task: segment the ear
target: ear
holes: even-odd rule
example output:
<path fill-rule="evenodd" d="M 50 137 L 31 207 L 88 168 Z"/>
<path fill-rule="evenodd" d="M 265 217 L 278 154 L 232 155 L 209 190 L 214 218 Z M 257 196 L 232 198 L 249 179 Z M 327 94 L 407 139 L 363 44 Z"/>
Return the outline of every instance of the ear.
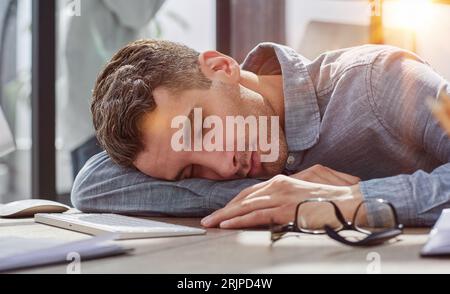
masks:
<path fill-rule="evenodd" d="M 207 51 L 200 54 L 199 58 L 199 62 L 200 68 L 204 75 L 209 79 L 213 81 L 220 81 L 224 83 L 231 84 L 238 84 L 240 80 L 240 67 L 238 63 L 232 58 L 219 52 L 215 51 Z"/>

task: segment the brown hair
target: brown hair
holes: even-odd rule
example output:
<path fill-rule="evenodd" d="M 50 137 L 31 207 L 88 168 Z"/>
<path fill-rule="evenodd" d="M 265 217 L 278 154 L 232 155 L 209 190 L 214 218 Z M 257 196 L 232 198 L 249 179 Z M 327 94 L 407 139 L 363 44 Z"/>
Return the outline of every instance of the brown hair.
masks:
<path fill-rule="evenodd" d="M 153 90 L 162 85 L 173 93 L 183 90 L 198 88 L 208 89 L 211 85 L 211 81 L 206 78 L 199 69 L 198 60 L 199 53 L 189 47 L 173 42 L 158 40 L 140 40 L 129 44 L 117 52 L 99 75 L 94 88 L 91 108 L 94 126 L 98 140 L 114 162 L 124 166 L 131 167 L 138 153 L 145 149 L 139 129 L 139 123 L 144 115 L 154 110 L 157 106 L 152 94 Z"/>

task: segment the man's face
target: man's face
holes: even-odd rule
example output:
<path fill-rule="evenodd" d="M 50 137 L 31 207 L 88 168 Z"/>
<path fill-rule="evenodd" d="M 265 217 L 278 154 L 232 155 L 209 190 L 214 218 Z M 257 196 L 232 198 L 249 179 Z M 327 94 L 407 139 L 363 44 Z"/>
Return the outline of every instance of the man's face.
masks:
<path fill-rule="evenodd" d="M 271 152 L 260 148 L 258 137 L 265 134 L 270 142 L 272 129 L 270 122 L 272 116 L 276 116 L 275 112 L 265 97 L 237 83 L 225 83 L 213 79 L 213 86 L 208 90 L 198 89 L 188 90 L 177 93 L 173 93 L 165 88 L 161 87 L 154 89 L 153 94 L 157 107 L 143 118 L 140 124 L 145 150 L 139 153 L 134 163 L 135 167 L 144 173 L 152 177 L 167 180 L 179 180 L 189 178 L 202 178 L 216 180 L 226 180 L 242 178 L 267 178 L 280 173 L 283 169 L 287 155 L 286 139 L 280 123 L 275 131 L 277 135 L 273 144 L 277 145 L 279 151 L 275 160 L 268 162 L 261 162 L 261 157 Z M 195 141 L 202 143 L 202 138 L 208 137 L 208 133 L 215 125 L 210 128 L 195 128 L 195 122 L 200 122 L 201 127 L 206 117 L 214 116 L 222 122 L 223 130 L 219 130 L 223 136 L 221 142 L 223 148 L 219 150 L 208 151 L 203 148 L 199 150 L 194 148 Z M 268 127 L 262 133 L 258 122 L 258 132 L 250 132 L 247 125 L 244 133 L 240 133 L 235 130 L 232 137 L 226 127 L 227 117 L 238 117 L 268 117 Z M 175 117 L 186 117 L 189 122 L 184 133 L 191 135 L 190 150 L 174 150 L 173 139 L 177 132 L 180 133 L 180 128 L 172 128 Z M 238 149 L 238 140 L 245 143 L 245 150 Z M 201 110 L 201 117 L 195 117 L 196 111 Z M 213 142 L 217 143 L 217 138 L 213 138 Z M 234 148 L 230 151 L 230 142 Z"/>

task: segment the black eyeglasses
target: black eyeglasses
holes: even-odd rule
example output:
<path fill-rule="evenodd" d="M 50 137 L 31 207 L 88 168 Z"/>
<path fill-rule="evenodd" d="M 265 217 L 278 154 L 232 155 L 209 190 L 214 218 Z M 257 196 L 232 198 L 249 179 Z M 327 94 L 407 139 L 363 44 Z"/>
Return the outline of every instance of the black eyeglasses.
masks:
<path fill-rule="evenodd" d="M 279 226 L 272 227 L 271 232 L 271 238 L 272 242 L 278 241 L 290 232 L 312 234 L 326 234 L 331 238 L 346 245 L 353 246 L 372 246 L 379 245 L 403 233 L 403 225 L 398 223 L 397 213 L 394 206 L 390 203 L 382 199 L 366 200 L 361 202 L 357 207 L 355 211 L 351 222 L 346 221 L 340 209 L 334 202 L 327 199 L 319 198 L 314 199 L 309 199 L 299 203 L 296 208 L 295 217 L 294 221 L 288 224 Z M 317 212 L 321 213 L 320 220 L 322 224 L 324 217 L 326 225 L 317 224 Z"/>

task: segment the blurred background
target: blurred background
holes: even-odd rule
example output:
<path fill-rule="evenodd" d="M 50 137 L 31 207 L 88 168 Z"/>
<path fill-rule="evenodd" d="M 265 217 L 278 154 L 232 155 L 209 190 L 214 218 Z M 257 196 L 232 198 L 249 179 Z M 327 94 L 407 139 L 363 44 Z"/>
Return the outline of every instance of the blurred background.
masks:
<path fill-rule="evenodd" d="M 99 70 L 115 51 L 130 41 L 140 38 L 158 38 L 181 42 L 199 51 L 215 49 L 232 56 L 241 62 L 249 50 L 261 41 L 272 41 L 286 44 L 312 60 L 324 51 L 370 43 L 395 45 L 416 52 L 427 60 L 441 75 L 450 80 L 450 43 L 446 38 L 450 29 L 450 0 L 262 0 L 18 0 L 0 0 L 0 104 L 6 115 L 16 140 L 17 150 L 9 156 L 0 159 L 0 203 L 29 198 L 41 198 L 69 202 L 69 196 L 74 177 L 87 159 L 99 150 L 95 143 L 90 119 L 89 106 L 91 91 Z"/>

